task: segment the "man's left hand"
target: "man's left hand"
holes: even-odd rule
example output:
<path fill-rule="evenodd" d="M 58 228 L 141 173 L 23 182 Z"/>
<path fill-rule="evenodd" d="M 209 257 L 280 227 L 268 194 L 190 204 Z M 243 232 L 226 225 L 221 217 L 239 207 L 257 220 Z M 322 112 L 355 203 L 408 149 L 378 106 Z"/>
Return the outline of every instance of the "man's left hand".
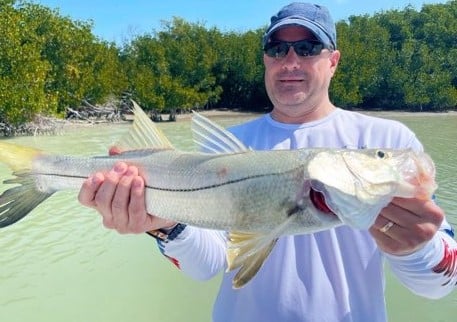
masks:
<path fill-rule="evenodd" d="M 382 209 L 374 224 L 369 230 L 376 242 L 379 248 L 386 253 L 394 255 L 406 255 L 414 252 L 421 248 L 435 235 L 444 219 L 444 211 L 431 200 L 412 199 L 400 198 L 394 198 L 391 203 Z"/>

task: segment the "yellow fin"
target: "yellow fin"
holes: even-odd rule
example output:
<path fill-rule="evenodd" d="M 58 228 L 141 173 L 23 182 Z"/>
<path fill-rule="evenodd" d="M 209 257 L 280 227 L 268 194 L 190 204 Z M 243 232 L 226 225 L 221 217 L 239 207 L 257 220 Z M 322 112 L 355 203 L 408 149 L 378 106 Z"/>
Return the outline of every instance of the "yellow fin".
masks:
<path fill-rule="evenodd" d="M 118 142 L 115 145 L 123 150 L 157 149 L 173 149 L 172 144 L 159 128 L 152 121 L 136 102 L 132 101 L 133 105 L 134 120 L 130 131 Z"/>
<path fill-rule="evenodd" d="M 10 167 L 12 170 L 17 171 L 31 169 L 32 161 L 41 151 L 30 147 L 21 146 L 1 141 L 0 140 L 0 161 Z"/>
<path fill-rule="evenodd" d="M 228 238 L 228 244 L 226 256 L 228 266 L 226 271 L 230 271 L 237 268 L 240 268 L 233 280 L 233 287 L 236 289 L 242 287 L 254 277 L 261 267 L 263 263 L 269 255 L 274 247 L 279 237 L 283 235 L 290 225 L 294 224 L 294 222 L 296 215 L 289 215 L 286 220 L 267 234 L 244 232 L 230 232 Z"/>
<path fill-rule="evenodd" d="M 240 267 L 240 269 L 235 276 L 233 282 L 233 287 L 237 289 L 242 287 L 254 277 L 276 244 L 277 238 L 271 240 L 265 235 L 250 233 L 233 232 L 229 234 L 229 246 L 227 252 L 227 261 L 228 265 L 227 272 Z"/>
<path fill-rule="evenodd" d="M 36 186 L 35 179 L 30 175 L 33 159 L 41 153 L 40 150 L 29 147 L 22 146 L 0 141 L 0 162 L 4 163 L 10 167 L 13 171 L 15 178 L 3 181 L 4 184 L 14 184 L 15 186 L 6 190 L 0 194 L 0 228 L 8 226 L 16 222 L 24 217 L 39 204 L 49 197 L 52 193 L 37 191 Z"/>

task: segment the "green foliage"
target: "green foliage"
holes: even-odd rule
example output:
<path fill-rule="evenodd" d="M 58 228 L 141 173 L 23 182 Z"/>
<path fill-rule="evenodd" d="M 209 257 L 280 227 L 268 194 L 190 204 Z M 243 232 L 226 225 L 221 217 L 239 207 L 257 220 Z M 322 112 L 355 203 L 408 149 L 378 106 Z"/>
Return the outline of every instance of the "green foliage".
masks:
<path fill-rule="evenodd" d="M 214 44 L 222 35 L 215 29 L 207 31 L 201 24 L 190 24 L 176 17 L 172 22 L 164 22 L 164 30 L 154 35 L 144 35 L 136 38 L 123 51 L 130 81 L 130 90 L 138 101 L 147 109 L 154 109 L 161 111 L 179 108 L 184 109 L 199 108 L 218 101 L 222 89 L 220 85 L 216 84 L 216 76 L 213 72 L 218 61 L 218 57 Z"/>
<path fill-rule="evenodd" d="M 400 109 L 438 111 L 457 108 L 457 1 L 450 1 L 446 4 L 424 5 L 420 13 L 409 6 L 402 11 L 394 10 L 379 13 L 371 17 L 351 17 L 348 22 L 339 22 L 337 28 L 342 59 L 338 73 L 332 86 L 333 99 L 344 107 L 356 106 L 366 108 Z"/>
<path fill-rule="evenodd" d="M 136 36 L 122 47 L 97 39 L 92 32 L 92 22 L 75 21 L 43 6 L 23 1 L 0 0 L 0 118 L 0 122 L 19 123 L 29 121 L 37 114 L 63 115 L 67 107 L 77 107 L 85 100 L 95 104 L 104 102 L 107 98 L 128 93 L 147 109 L 162 111 L 216 107 L 263 110 L 270 104 L 264 88 L 261 40 L 265 28 L 244 32 L 222 32 L 215 28 L 206 28 L 202 23 L 189 23 L 180 18 L 163 22 L 161 29 L 152 33 Z M 341 55 L 340 64 L 332 82 L 330 94 L 336 104 L 345 108 L 372 108 L 440 111 L 457 108 L 457 1 L 450 1 L 445 4 L 424 5 L 419 12 L 410 6 L 403 9 L 380 12 L 372 16 L 353 16 L 337 23 L 338 45 Z"/>
<path fill-rule="evenodd" d="M 339 48 L 341 55 L 340 65 L 332 85 L 331 92 L 331 96 L 336 104 L 348 106 L 355 106 L 362 105 L 365 101 L 375 99 L 376 91 L 382 85 L 383 77 L 386 72 L 386 64 L 388 64 L 391 56 L 391 52 L 388 32 L 367 16 L 351 16 L 348 23 L 342 21 L 337 24 L 339 39 Z"/>
<path fill-rule="evenodd" d="M 145 108 L 156 108 L 161 111 L 165 106 L 165 101 L 164 96 L 171 81 L 171 78 L 168 71 L 168 63 L 165 57 L 165 51 L 153 37 L 147 36 L 143 36 L 135 39 L 124 49 L 122 63 L 126 71 L 129 82 L 129 92 L 133 93 L 136 100 Z"/>
<path fill-rule="evenodd" d="M 82 100 L 97 102 L 103 99 L 113 91 L 118 94 L 126 84 L 126 80 L 119 71 L 121 70 L 118 55 L 118 50 L 112 45 L 98 41 L 91 32 L 92 25 L 88 23 L 73 21 L 68 18 L 60 16 L 56 13 L 38 5 L 27 5 L 24 9 L 28 24 L 34 26 L 35 33 L 40 40 L 41 50 L 41 59 L 50 63 L 51 69 L 47 75 L 46 86 L 46 91 L 57 94 L 59 111 L 63 111 L 68 106 L 78 106 Z"/>
<path fill-rule="evenodd" d="M 215 29 L 207 30 L 202 24 L 190 24 L 179 18 L 175 18 L 172 22 L 164 23 L 164 30 L 157 33 L 157 41 L 163 46 L 168 63 L 168 71 L 170 76 L 173 81 L 169 84 L 171 91 L 164 93 L 168 107 L 176 108 L 177 107 L 188 109 L 193 108 L 199 108 L 217 101 L 222 90 L 220 86 L 216 84 L 216 78 L 213 71 L 218 59 L 215 43 L 221 36 L 220 32 Z"/>
<path fill-rule="evenodd" d="M 37 113 L 53 111 L 56 106 L 55 97 L 45 92 L 46 76 L 52 66 L 47 61 L 43 61 L 40 56 L 40 47 L 38 43 L 40 39 L 34 34 L 32 26 L 24 21 L 24 16 L 10 4 L 2 3 L 0 13 L 0 49 L 0 100 L 1 104 L 0 113 L 0 122 L 7 122 L 16 124 L 30 120 Z"/>
<path fill-rule="evenodd" d="M 36 4 L 11 1 L 2 1 L 0 5 L 0 28 L 2 36 L 0 42 L 0 121 L 15 124 L 30 121 L 37 113 L 55 115 L 62 114 L 67 106 L 78 106 L 83 99 L 98 102 L 103 101 L 111 93 L 119 95 L 126 88 L 127 80 L 124 75 L 119 58 L 119 50 L 112 44 L 107 44 L 96 39 L 91 32 L 92 24 L 69 20 L 71 19 L 60 16 L 57 12 Z"/>
<path fill-rule="evenodd" d="M 217 45 L 220 59 L 217 68 L 218 83 L 222 85 L 223 91 L 219 104 L 220 106 L 238 108 L 261 109 L 269 104 L 263 83 L 264 69 L 263 67 L 261 41 L 265 29 L 259 29 L 241 34 L 232 32 L 224 35 Z"/>

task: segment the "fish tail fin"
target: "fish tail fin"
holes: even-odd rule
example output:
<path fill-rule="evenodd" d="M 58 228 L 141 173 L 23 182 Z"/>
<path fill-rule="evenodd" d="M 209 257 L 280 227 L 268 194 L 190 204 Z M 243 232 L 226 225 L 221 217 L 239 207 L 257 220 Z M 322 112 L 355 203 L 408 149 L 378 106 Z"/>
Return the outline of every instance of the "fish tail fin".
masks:
<path fill-rule="evenodd" d="M 37 206 L 53 194 L 53 192 L 44 192 L 37 190 L 35 180 L 31 174 L 32 172 L 24 171 L 14 173 L 15 178 L 3 181 L 6 184 L 18 184 L 16 186 L 6 190 L 0 196 L 0 228 L 2 228 L 13 224 L 23 218 L 33 210 Z"/>
<path fill-rule="evenodd" d="M 4 163 L 14 171 L 15 178 L 2 181 L 5 184 L 14 184 L 17 185 L 4 191 L 0 196 L 0 228 L 8 226 L 18 221 L 24 217 L 39 204 L 52 195 L 52 192 L 42 192 L 37 190 L 35 180 L 31 174 L 32 163 L 35 157 L 41 154 L 41 150 L 0 141 L 0 162 Z"/>
<path fill-rule="evenodd" d="M 0 142 L 0 162 L 4 163 L 14 171 L 21 171 L 25 169 L 31 169 L 32 161 L 35 157 L 41 153 L 40 150 L 29 147 L 22 146 L 1 141 Z"/>

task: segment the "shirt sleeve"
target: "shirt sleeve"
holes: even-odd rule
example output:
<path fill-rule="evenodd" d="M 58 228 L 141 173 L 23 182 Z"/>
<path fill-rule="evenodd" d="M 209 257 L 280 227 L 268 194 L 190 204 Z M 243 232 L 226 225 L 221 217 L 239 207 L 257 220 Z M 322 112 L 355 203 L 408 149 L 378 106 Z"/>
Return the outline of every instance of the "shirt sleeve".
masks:
<path fill-rule="evenodd" d="M 393 271 L 400 281 L 414 293 L 432 299 L 437 299 L 445 296 L 453 290 L 457 288 L 457 243 L 453 238 L 454 234 L 450 225 L 444 221 L 440 231 L 420 250 L 412 254 L 405 256 L 397 256 L 384 254 Z"/>
<path fill-rule="evenodd" d="M 454 237 L 454 230 L 445 219 L 436 235 L 423 248 L 412 254 L 405 256 L 397 256 L 385 254 L 387 261 L 390 265 L 393 272 L 401 282 L 414 293 L 427 298 L 433 299 L 437 299 L 445 296 L 453 290 L 457 288 L 457 243 Z M 416 151 L 423 151 L 423 146 L 412 132 L 410 132 L 410 138 L 406 144 L 400 144 L 400 149 L 403 145 Z"/>
<path fill-rule="evenodd" d="M 227 238 L 225 232 L 221 231 L 203 229 L 187 226 L 175 239 L 166 243 L 158 240 L 158 245 L 161 252 L 173 263 L 187 275 L 198 280 L 206 280 L 215 276 L 226 267 L 226 244 Z"/>

